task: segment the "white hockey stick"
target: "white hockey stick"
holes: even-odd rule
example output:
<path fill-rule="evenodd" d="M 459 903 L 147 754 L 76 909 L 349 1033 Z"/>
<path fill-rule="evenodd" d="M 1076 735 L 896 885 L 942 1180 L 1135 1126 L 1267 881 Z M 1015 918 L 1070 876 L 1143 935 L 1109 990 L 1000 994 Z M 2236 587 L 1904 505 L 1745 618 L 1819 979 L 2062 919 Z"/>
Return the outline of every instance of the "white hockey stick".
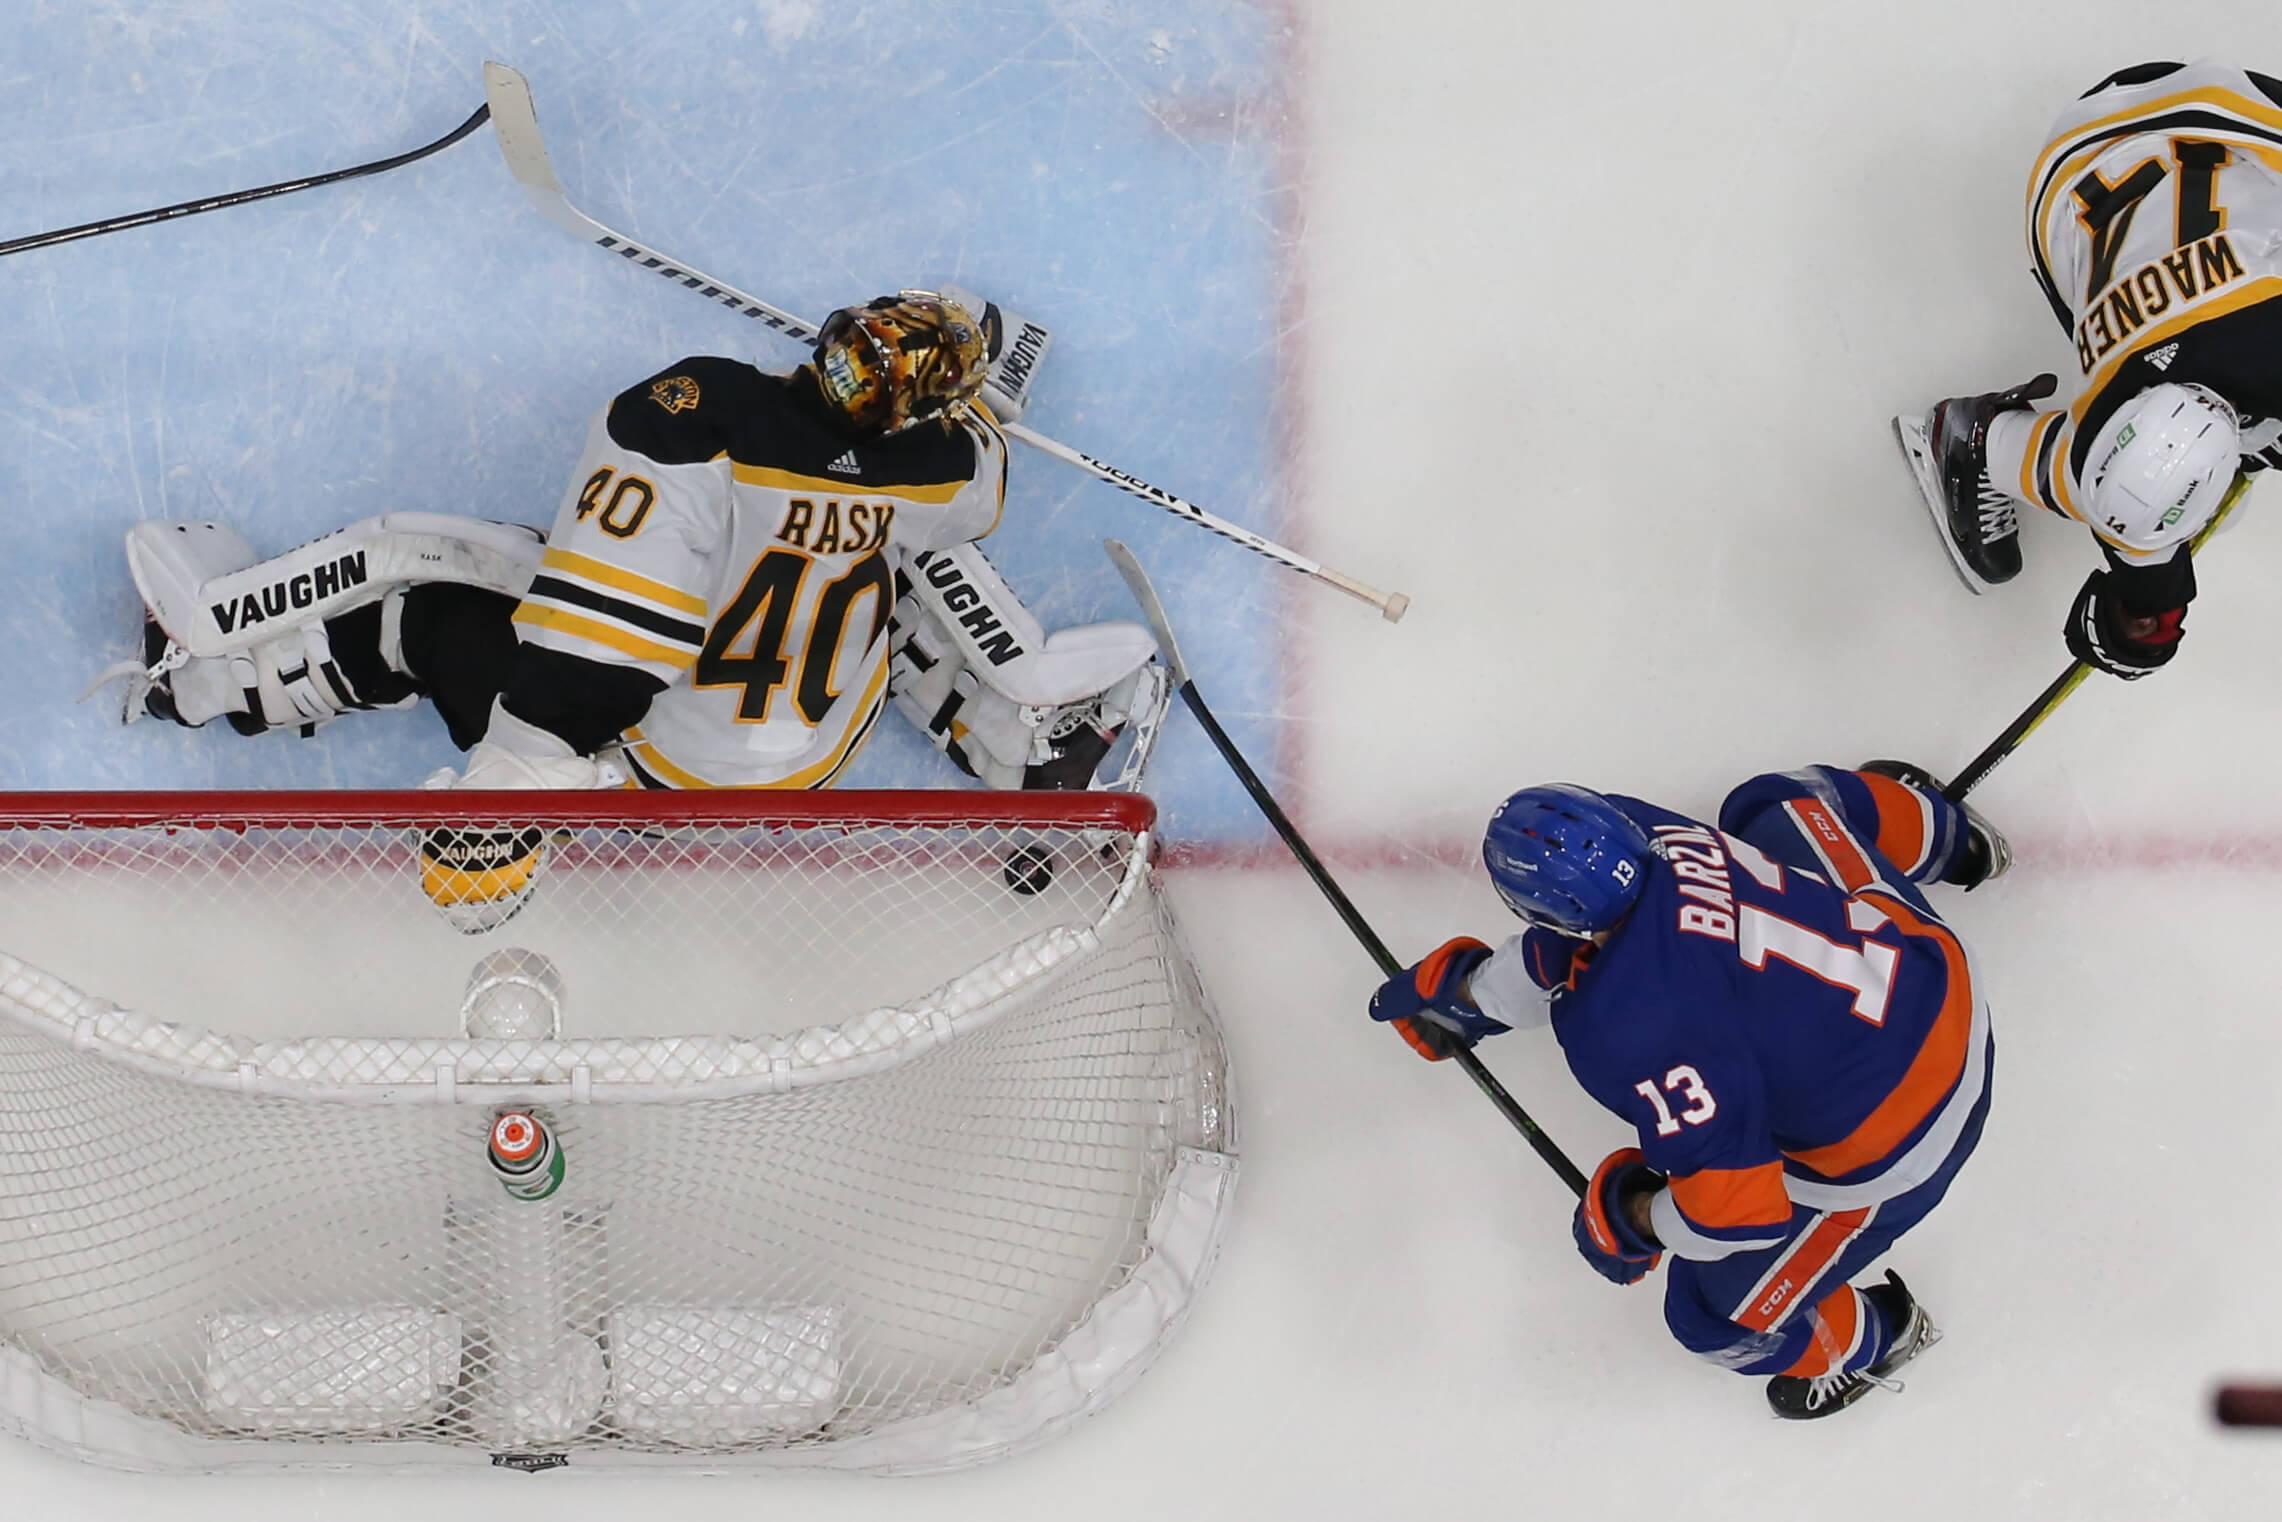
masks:
<path fill-rule="evenodd" d="M 769 303 L 680 264 L 587 217 L 569 202 L 551 166 L 525 77 L 503 64 L 488 61 L 483 68 L 493 127 L 510 170 L 539 214 L 563 229 L 799 341 L 814 342 L 817 327 Z M 1017 423 L 1002 424 L 1004 433 L 1110 484 L 1283 565 L 1377 607 L 1388 621 L 1400 620 L 1410 603 L 1406 594 L 1382 592 L 1214 514 L 1196 504 Z"/>

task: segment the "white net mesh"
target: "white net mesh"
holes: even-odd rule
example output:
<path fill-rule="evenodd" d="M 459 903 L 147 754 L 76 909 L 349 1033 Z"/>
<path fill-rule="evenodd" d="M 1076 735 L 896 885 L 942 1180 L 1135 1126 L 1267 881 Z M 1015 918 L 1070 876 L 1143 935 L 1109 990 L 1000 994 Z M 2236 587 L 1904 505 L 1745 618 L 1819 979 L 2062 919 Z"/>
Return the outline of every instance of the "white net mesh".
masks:
<path fill-rule="evenodd" d="M 113 1462 L 213 1466 L 304 1457 L 389 1464 L 497 1454 L 930 1467 L 984 1458 L 1042 1434 L 1113 1394 L 1171 1329 L 1211 1254 L 1233 1148 L 1219 1035 L 1148 869 L 1145 816 L 1024 820 L 1021 799 L 984 798 L 974 819 L 914 823 L 897 799 L 840 795 L 837 817 L 740 823 L 645 817 L 544 820 L 545 862 L 522 912 L 480 935 L 455 932 L 421 890 L 421 799 L 376 800 L 346 824 L 218 816 L 144 825 L 0 818 L 0 1418 L 34 1436 Z M 471 969 L 510 946 L 550 965 L 558 1040 L 460 1038 Z M 493 1115 L 531 1107 L 553 1131 L 567 1165 L 561 1190 L 537 1203 L 509 1198 L 485 1156 Z"/>

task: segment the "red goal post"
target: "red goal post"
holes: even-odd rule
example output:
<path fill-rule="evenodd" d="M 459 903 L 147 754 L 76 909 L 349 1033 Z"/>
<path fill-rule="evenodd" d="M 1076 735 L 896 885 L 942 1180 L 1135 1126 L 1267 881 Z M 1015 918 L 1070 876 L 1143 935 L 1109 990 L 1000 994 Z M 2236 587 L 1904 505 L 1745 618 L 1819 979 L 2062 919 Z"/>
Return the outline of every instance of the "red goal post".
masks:
<path fill-rule="evenodd" d="M 828 827 L 859 819 L 921 826 L 978 825 L 1104 828 L 1139 835 L 1155 829 L 1156 805 L 1143 794 L 1098 791 L 881 790 L 695 791 L 624 789 L 595 792 L 423 790 L 105 791 L 0 791 L 0 829 L 56 828 L 296 826 L 406 821 L 472 825 L 513 821 L 573 825 L 600 819 L 658 824 L 773 824 Z"/>
<path fill-rule="evenodd" d="M 881 793 L 49 793 L 0 795 L 0 1427 L 102 1462 L 152 1468 L 420 1465 L 945 1468 L 998 1456 L 1046 1436 L 1113 1398 L 1175 1330 L 1215 1254 L 1235 1171 L 1233 1110 L 1219 1029 L 1152 872 L 1154 806 L 1131 794 Z M 513 916 L 466 934 L 423 891 L 422 846 L 440 830 L 501 832 L 530 842 L 536 865 Z M 505 1192 L 485 1148 L 494 1117 L 509 1108 L 537 1115 L 560 1146 L 562 1185 L 537 1201 Z"/>

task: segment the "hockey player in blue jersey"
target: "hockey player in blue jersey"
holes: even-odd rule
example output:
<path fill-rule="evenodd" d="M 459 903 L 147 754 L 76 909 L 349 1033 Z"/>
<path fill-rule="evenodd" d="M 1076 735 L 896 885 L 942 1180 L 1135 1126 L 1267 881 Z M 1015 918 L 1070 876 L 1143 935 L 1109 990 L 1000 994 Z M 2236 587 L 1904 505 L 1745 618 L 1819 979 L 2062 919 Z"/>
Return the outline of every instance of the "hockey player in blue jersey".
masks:
<path fill-rule="evenodd" d="M 1664 1309 L 1673 1336 L 1701 1357 L 1744 1374 L 1769 1376 L 1766 1395 L 1778 1416 L 1811 1419 L 1845 1408 L 1939 1337 L 1898 1274 L 1861 1290 L 1849 1283 L 1939 1202 L 1980 1136 L 1989 1098 L 1993 1042 L 1970 956 L 1918 887 L 1934 880 L 1975 887 L 2008 865 L 2003 839 L 1905 764 L 1875 761 L 1857 772 L 1822 766 L 1753 778 L 1728 795 L 1715 827 L 1635 799 L 1564 786 L 1532 787 L 1510 797 L 1489 824 L 1483 852 L 1495 887 L 1530 928 L 1496 950 L 1461 936 L 1385 984 L 1370 1007 L 1430 1059 L 1518 1025 L 1550 1023 L 1576 1078 L 1598 1102 L 1636 1127 L 1640 1141 L 1601 1162 L 1575 1214 L 1576 1243 L 1592 1267 L 1620 1285 L 1640 1281 L 1671 1253 Z"/>

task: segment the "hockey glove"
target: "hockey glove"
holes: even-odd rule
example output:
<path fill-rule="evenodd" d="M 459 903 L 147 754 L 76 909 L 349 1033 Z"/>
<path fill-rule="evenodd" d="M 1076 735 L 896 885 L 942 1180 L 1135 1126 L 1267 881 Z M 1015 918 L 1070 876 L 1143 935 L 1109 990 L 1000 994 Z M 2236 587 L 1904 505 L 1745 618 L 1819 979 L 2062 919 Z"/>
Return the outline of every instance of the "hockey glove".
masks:
<path fill-rule="evenodd" d="M 421 888 L 452 928 L 469 935 L 485 932 L 513 918 L 530 899 L 546 859 L 546 833 L 538 828 L 494 829 L 436 827 L 423 832 L 420 845 Z"/>
<path fill-rule="evenodd" d="M 1485 943 L 1467 936 L 1451 939 L 1419 963 L 1387 980 L 1369 1001 L 1370 1018 L 1390 1024 L 1426 1060 L 1441 1061 L 1460 1048 L 1469 1048 L 1483 1037 L 1507 1031 L 1512 1027 L 1487 1015 L 1462 993 L 1468 976 L 1493 953 Z"/>
<path fill-rule="evenodd" d="M 2171 661 L 2183 636 L 2184 605 L 2136 618 L 2126 613 L 2118 601 L 2114 570 L 2102 569 L 2089 576 L 2071 608 L 2064 631 L 2067 647 L 2078 660 L 2126 680 L 2137 680 Z"/>
<path fill-rule="evenodd" d="M 511 920 L 532 897 L 547 858 L 547 832 L 537 827 L 436 827 L 423 832 L 421 844 L 422 889 L 450 925 L 463 934 L 478 934 Z M 441 768 L 423 781 L 423 789 L 491 790 L 586 789 L 624 786 L 626 779 L 616 763 L 574 753 L 568 741 L 509 713 L 502 704 L 495 704 L 486 737 L 474 746 L 464 774 Z"/>
<path fill-rule="evenodd" d="M 1573 1231 L 1580 1251 L 1589 1265 L 1610 1281 L 1622 1285 L 1636 1283 L 1654 1269 L 1660 1261 L 1660 1245 L 1641 1236 L 1628 1219 L 1625 1207 L 1631 1196 L 1656 1189 L 1662 1177 L 1644 1164 L 1644 1155 L 1639 1148 L 1624 1148 L 1610 1154 L 1599 1166 L 1574 1214 Z"/>

